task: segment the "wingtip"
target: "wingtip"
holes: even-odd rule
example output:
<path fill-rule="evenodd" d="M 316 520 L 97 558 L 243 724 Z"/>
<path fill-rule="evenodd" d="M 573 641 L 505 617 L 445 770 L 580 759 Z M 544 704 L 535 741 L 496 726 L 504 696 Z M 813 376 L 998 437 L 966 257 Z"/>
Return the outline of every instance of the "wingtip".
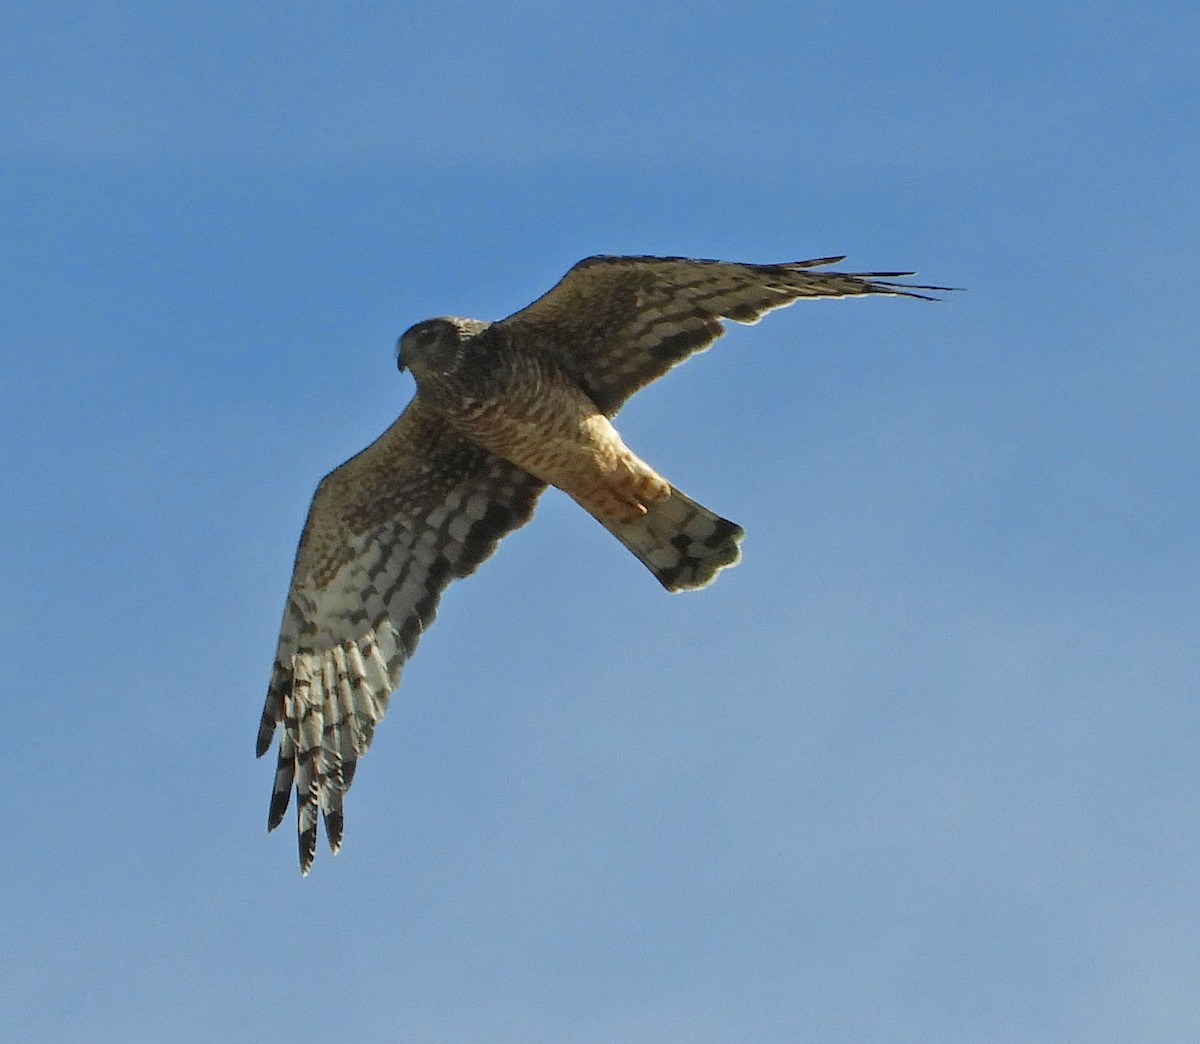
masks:
<path fill-rule="evenodd" d="M 256 737 L 256 757 L 261 758 L 270 748 L 273 740 L 276 727 L 276 719 L 264 709 Z"/>
<path fill-rule="evenodd" d="M 823 266 L 840 263 L 846 260 L 848 255 L 838 255 L 797 261 L 789 263 L 785 266 L 792 268 L 810 268 Z"/>
<path fill-rule="evenodd" d="M 268 812 L 268 832 L 272 831 L 280 825 L 285 815 L 290 802 L 290 788 L 286 791 L 273 793 Z"/>
<path fill-rule="evenodd" d="M 329 812 L 324 815 L 325 833 L 331 854 L 337 855 L 342 843 L 344 827 L 344 815 L 340 812 Z"/>
<path fill-rule="evenodd" d="M 902 296 L 932 302 L 944 302 L 943 298 L 918 291 L 931 291 L 936 293 L 951 292 L 960 292 L 961 288 L 922 284 L 894 283 L 890 281 L 890 277 L 906 277 L 916 273 L 863 273 L 856 276 L 869 280 L 869 285 L 875 293 L 893 296 Z"/>
<path fill-rule="evenodd" d="M 315 825 L 310 829 L 301 831 L 298 836 L 300 871 L 302 876 L 307 876 L 315 859 L 316 841 L 316 829 Z"/>

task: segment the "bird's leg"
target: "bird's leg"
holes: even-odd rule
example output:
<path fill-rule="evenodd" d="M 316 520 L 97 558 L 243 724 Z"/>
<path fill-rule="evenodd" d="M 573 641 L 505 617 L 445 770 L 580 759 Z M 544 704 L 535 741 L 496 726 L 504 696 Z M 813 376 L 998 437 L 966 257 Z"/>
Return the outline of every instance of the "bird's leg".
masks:
<path fill-rule="evenodd" d="M 617 523 L 629 523 L 646 514 L 649 505 L 670 495 L 671 485 L 652 468 L 622 445 L 618 452 L 601 461 L 596 461 L 600 466 L 588 476 L 590 481 L 575 482 L 569 491 L 585 508 L 605 521 Z"/>

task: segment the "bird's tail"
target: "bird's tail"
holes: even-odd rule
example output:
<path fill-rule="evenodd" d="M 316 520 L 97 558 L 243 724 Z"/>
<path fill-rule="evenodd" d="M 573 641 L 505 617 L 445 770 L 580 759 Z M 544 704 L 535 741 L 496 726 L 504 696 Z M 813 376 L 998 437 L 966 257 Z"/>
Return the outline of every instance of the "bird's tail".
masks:
<path fill-rule="evenodd" d="M 741 556 L 739 545 L 745 534 L 739 525 L 715 514 L 672 486 L 669 496 L 648 503 L 646 513 L 631 522 L 601 521 L 655 576 L 666 589 L 673 592 L 701 588 L 712 582 L 719 570 L 737 563 Z"/>

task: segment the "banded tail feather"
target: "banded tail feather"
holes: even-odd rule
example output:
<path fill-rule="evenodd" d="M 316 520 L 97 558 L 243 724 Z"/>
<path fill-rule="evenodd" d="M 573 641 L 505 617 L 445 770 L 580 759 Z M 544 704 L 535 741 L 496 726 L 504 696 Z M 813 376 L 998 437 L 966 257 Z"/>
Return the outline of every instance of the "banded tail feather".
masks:
<path fill-rule="evenodd" d="M 737 563 L 741 556 L 740 543 L 746 534 L 741 526 L 712 512 L 672 486 L 670 496 L 648 503 L 646 513 L 632 522 L 599 521 L 641 561 L 668 591 L 677 592 L 705 587 L 713 581 L 720 570 Z"/>

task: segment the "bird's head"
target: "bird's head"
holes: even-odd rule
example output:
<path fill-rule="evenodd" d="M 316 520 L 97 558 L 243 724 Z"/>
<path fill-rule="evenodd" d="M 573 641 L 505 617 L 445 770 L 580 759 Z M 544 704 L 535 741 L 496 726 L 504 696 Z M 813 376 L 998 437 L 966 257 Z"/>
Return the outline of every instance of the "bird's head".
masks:
<path fill-rule="evenodd" d="M 409 328 L 397 342 L 397 364 L 400 372 L 409 369 L 417 379 L 453 372 L 461 360 L 463 345 L 490 325 L 485 321 L 456 317 L 440 317 L 421 322 Z"/>

